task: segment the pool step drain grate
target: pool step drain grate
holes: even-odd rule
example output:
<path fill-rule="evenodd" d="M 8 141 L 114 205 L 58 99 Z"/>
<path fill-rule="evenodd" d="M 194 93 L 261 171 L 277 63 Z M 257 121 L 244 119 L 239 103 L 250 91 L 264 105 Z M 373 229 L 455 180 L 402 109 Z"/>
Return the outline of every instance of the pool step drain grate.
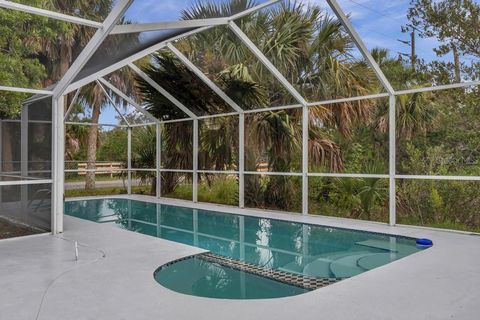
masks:
<path fill-rule="evenodd" d="M 267 278 L 284 283 L 305 289 L 306 290 L 314 290 L 337 282 L 341 280 L 340 278 L 319 278 L 296 274 L 260 266 L 254 264 L 248 263 L 227 257 L 217 255 L 209 252 L 197 255 L 196 257 L 203 260 L 213 263 L 217 263 L 221 265 Z"/>

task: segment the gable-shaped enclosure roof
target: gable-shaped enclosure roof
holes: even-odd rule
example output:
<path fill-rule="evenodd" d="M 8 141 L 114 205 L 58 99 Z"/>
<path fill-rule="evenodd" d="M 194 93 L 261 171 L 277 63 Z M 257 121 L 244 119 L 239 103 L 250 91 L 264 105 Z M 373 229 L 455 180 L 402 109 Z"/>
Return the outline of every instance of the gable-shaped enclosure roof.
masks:
<path fill-rule="evenodd" d="M 479 84 L 475 82 L 467 82 L 436 86 L 432 88 L 416 88 L 408 90 L 395 91 L 389 81 L 336 0 L 322 0 L 339 20 L 355 45 L 384 88 L 384 92 L 358 97 L 342 97 L 338 99 L 318 101 L 312 101 L 303 96 L 296 88 L 270 61 L 267 57 L 236 23 L 238 19 L 282 2 L 281 0 L 246 1 L 248 9 L 233 8 L 230 16 L 210 16 L 205 19 L 149 22 L 145 23 L 129 23 L 125 19 L 125 14 L 129 8 L 144 5 L 138 0 L 129 0 L 117 1 L 103 22 L 89 20 L 85 18 L 88 14 L 69 15 L 2 0 L 0 7 L 17 10 L 94 28 L 97 30 L 71 66 L 58 83 L 44 90 L 9 88 L 4 89 L 47 95 L 60 96 L 77 90 L 89 83 L 96 81 L 103 90 L 107 89 L 117 95 L 151 120 L 155 119 L 127 95 L 103 78 L 115 71 L 125 67 L 131 68 L 137 75 L 157 90 L 191 119 L 196 119 L 199 115 L 192 112 L 192 106 L 184 105 L 169 92 L 156 83 L 133 62 L 166 48 L 209 88 L 232 109 L 224 115 L 242 113 L 246 111 L 216 85 L 208 76 L 174 45 L 176 41 L 208 30 L 218 26 L 226 26 L 267 70 L 286 90 L 298 104 L 291 107 L 310 106 L 369 98 L 376 98 L 435 89 L 445 89 Z M 291 106 L 275 106 L 279 108 Z"/>
<path fill-rule="evenodd" d="M 128 8 L 134 1 L 118 1 L 110 13 L 101 24 L 97 22 L 13 3 L 6 1 L 0 2 L 0 6 L 45 16 L 66 21 L 97 28 L 96 32 L 67 72 L 51 91 L 45 90 L 41 92 L 59 96 L 79 89 L 90 82 L 97 81 L 102 88 L 106 87 L 143 113 L 147 113 L 137 103 L 105 80 L 103 77 L 117 70 L 126 66 L 133 69 L 136 74 L 155 88 L 176 106 L 182 110 L 191 120 L 198 117 L 190 108 L 179 101 L 136 66 L 132 63 L 165 47 L 194 74 L 202 81 L 230 107 L 232 111 L 224 114 L 241 113 L 245 111 L 179 50 L 174 45 L 175 41 L 207 30 L 217 26 L 227 26 L 250 51 L 279 82 L 294 99 L 298 106 L 319 105 L 319 101 L 308 101 L 296 89 L 279 71 L 238 26 L 235 21 L 257 11 L 276 4 L 283 1 L 277 0 L 257 2 L 248 9 L 240 10 L 227 17 L 210 17 L 200 20 L 187 20 L 152 23 L 130 24 L 119 24 Z M 364 57 L 376 74 L 387 93 L 374 96 L 386 96 L 393 93 L 392 87 L 353 28 L 335 0 L 327 0 L 332 10 L 343 24 Z M 147 115 L 150 120 L 155 118 Z M 107 97 L 112 101 L 105 90 Z M 113 43 L 112 38 L 116 38 Z"/>

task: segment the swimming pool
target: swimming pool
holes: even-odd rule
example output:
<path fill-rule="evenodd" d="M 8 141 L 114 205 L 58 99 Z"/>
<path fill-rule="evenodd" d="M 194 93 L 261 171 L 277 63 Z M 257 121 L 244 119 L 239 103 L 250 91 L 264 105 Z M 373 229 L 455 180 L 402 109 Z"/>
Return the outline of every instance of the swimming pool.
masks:
<path fill-rule="evenodd" d="M 155 279 L 166 287 L 179 292 L 207 297 L 241 299 L 255 299 L 297 295 L 362 273 L 420 251 L 413 238 L 299 223 L 251 216 L 247 216 L 125 199 L 112 198 L 75 201 L 66 201 L 64 212 L 68 215 L 101 223 L 109 223 L 125 229 L 205 249 L 209 253 L 181 259 L 159 267 L 154 274 Z"/>

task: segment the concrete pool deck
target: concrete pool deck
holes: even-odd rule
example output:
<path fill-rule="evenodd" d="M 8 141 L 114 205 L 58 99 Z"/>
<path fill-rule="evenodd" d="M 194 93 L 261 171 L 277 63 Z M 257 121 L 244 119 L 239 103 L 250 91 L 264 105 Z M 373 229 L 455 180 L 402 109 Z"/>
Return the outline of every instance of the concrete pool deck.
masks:
<path fill-rule="evenodd" d="M 268 300 L 216 300 L 183 295 L 169 290 L 157 284 L 153 278 L 153 273 L 157 267 L 172 260 L 202 252 L 204 250 L 120 229 L 113 226 L 86 221 L 65 216 L 65 232 L 57 237 L 47 234 L 0 241 L 0 319 L 36 319 L 39 310 L 38 319 L 164 319 L 168 320 L 195 319 L 289 319 L 476 319 L 480 313 L 480 236 L 461 233 L 402 226 L 392 227 L 376 223 L 335 218 L 295 215 L 265 211 L 218 206 L 162 199 L 162 203 L 209 209 L 316 224 L 417 237 L 428 237 L 434 241 L 434 247 L 329 286 L 298 296 Z M 73 240 L 86 245 L 80 247 L 80 260 L 75 262 Z M 156 202 L 150 197 L 133 196 L 129 198 Z"/>

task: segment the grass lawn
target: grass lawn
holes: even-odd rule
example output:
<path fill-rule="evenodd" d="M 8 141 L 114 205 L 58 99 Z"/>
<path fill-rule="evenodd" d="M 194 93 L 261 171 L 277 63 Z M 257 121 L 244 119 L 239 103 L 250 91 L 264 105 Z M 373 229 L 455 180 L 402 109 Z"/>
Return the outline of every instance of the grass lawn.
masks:
<path fill-rule="evenodd" d="M 121 180 L 123 176 L 115 175 L 112 178 L 110 175 L 96 175 L 95 178 L 96 181 L 110 181 Z M 75 175 L 77 176 L 71 176 L 65 177 L 65 182 L 84 182 L 85 180 L 85 176 Z"/>
<path fill-rule="evenodd" d="M 122 187 L 111 187 L 109 188 L 99 188 L 92 190 L 79 189 L 71 190 L 65 190 L 65 197 L 68 198 L 76 197 L 97 196 L 103 196 L 116 195 L 127 194 L 127 190 Z M 135 187 L 132 187 L 132 194 L 142 194 L 149 195 L 147 189 L 150 189 L 143 186 L 139 186 Z"/>

